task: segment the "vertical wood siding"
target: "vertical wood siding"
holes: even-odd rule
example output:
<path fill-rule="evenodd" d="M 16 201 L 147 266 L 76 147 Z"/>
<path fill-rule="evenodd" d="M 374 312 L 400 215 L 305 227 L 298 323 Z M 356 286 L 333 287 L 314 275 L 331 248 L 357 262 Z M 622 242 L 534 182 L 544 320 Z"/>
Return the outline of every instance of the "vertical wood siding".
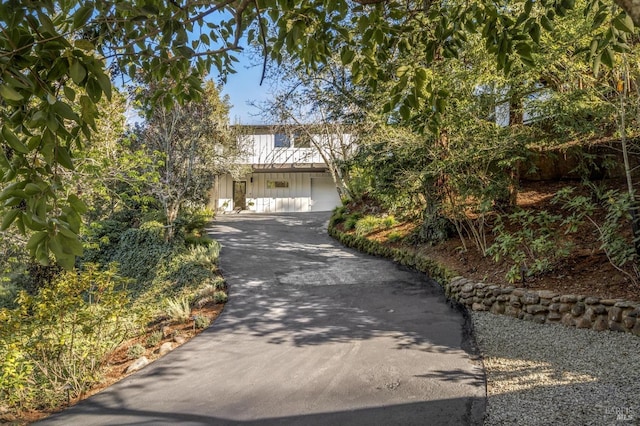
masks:
<path fill-rule="evenodd" d="M 331 178 L 328 173 L 297 172 L 299 173 L 255 173 L 240 179 L 247 182 L 247 204 L 249 210 L 263 213 L 286 212 L 306 212 L 311 211 L 311 178 Z M 221 211 L 224 203 L 229 202 L 225 210 L 233 211 L 233 178 L 229 175 L 219 176 L 217 208 Z M 268 188 L 268 181 L 289 181 L 289 188 Z"/>

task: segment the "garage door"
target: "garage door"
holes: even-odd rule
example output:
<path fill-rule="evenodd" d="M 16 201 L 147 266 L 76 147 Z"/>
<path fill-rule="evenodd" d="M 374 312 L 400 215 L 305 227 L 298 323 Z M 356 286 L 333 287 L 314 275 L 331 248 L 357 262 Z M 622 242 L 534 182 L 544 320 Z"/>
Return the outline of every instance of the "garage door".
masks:
<path fill-rule="evenodd" d="M 331 211 L 337 206 L 341 205 L 341 201 L 338 195 L 335 184 L 331 178 L 311 178 L 311 211 Z"/>

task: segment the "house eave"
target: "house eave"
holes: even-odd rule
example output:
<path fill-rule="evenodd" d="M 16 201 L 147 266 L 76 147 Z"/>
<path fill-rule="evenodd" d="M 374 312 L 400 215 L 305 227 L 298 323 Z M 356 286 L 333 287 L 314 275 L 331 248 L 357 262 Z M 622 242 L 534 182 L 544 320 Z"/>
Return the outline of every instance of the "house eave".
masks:
<path fill-rule="evenodd" d="M 329 170 L 327 164 L 317 163 L 308 163 L 304 164 L 255 164 L 251 165 L 253 173 L 269 173 L 298 172 L 325 172 Z"/>

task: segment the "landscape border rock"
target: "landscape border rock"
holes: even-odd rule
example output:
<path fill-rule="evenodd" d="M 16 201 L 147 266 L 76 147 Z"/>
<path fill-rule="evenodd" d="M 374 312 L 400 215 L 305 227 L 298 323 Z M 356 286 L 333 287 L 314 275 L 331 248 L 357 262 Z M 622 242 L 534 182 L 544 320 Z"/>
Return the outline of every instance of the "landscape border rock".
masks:
<path fill-rule="evenodd" d="M 475 311 L 488 311 L 494 314 L 509 316 L 542 324 L 550 323 L 579 328 L 585 328 L 601 331 L 608 330 L 631 333 L 640 337 L 640 303 L 621 299 L 606 299 L 582 295 L 562 295 L 546 290 L 536 290 L 512 287 L 504 287 L 481 282 L 474 282 L 450 270 L 415 250 L 390 247 L 382 243 L 352 234 L 342 232 L 334 226 L 329 226 L 328 234 L 345 245 L 370 254 L 390 258 L 399 263 L 426 273 L 443 287 L 447 297 Z"/>

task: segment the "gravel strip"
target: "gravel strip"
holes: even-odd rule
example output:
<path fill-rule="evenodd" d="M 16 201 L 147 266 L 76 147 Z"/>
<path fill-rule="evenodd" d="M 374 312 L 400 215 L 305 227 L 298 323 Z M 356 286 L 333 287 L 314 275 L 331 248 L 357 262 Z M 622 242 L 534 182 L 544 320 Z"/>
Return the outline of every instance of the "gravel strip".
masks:
<path fill-rule="evenodd" d="M 487 380 L 487 412 L 484 425 L 619 425 L 640 424 L 640 338 L 627 333 L 599 332 L 547 324 L 543 325 L 484 312 L 471 312 L 477 343 L 484 358 Z"/>

